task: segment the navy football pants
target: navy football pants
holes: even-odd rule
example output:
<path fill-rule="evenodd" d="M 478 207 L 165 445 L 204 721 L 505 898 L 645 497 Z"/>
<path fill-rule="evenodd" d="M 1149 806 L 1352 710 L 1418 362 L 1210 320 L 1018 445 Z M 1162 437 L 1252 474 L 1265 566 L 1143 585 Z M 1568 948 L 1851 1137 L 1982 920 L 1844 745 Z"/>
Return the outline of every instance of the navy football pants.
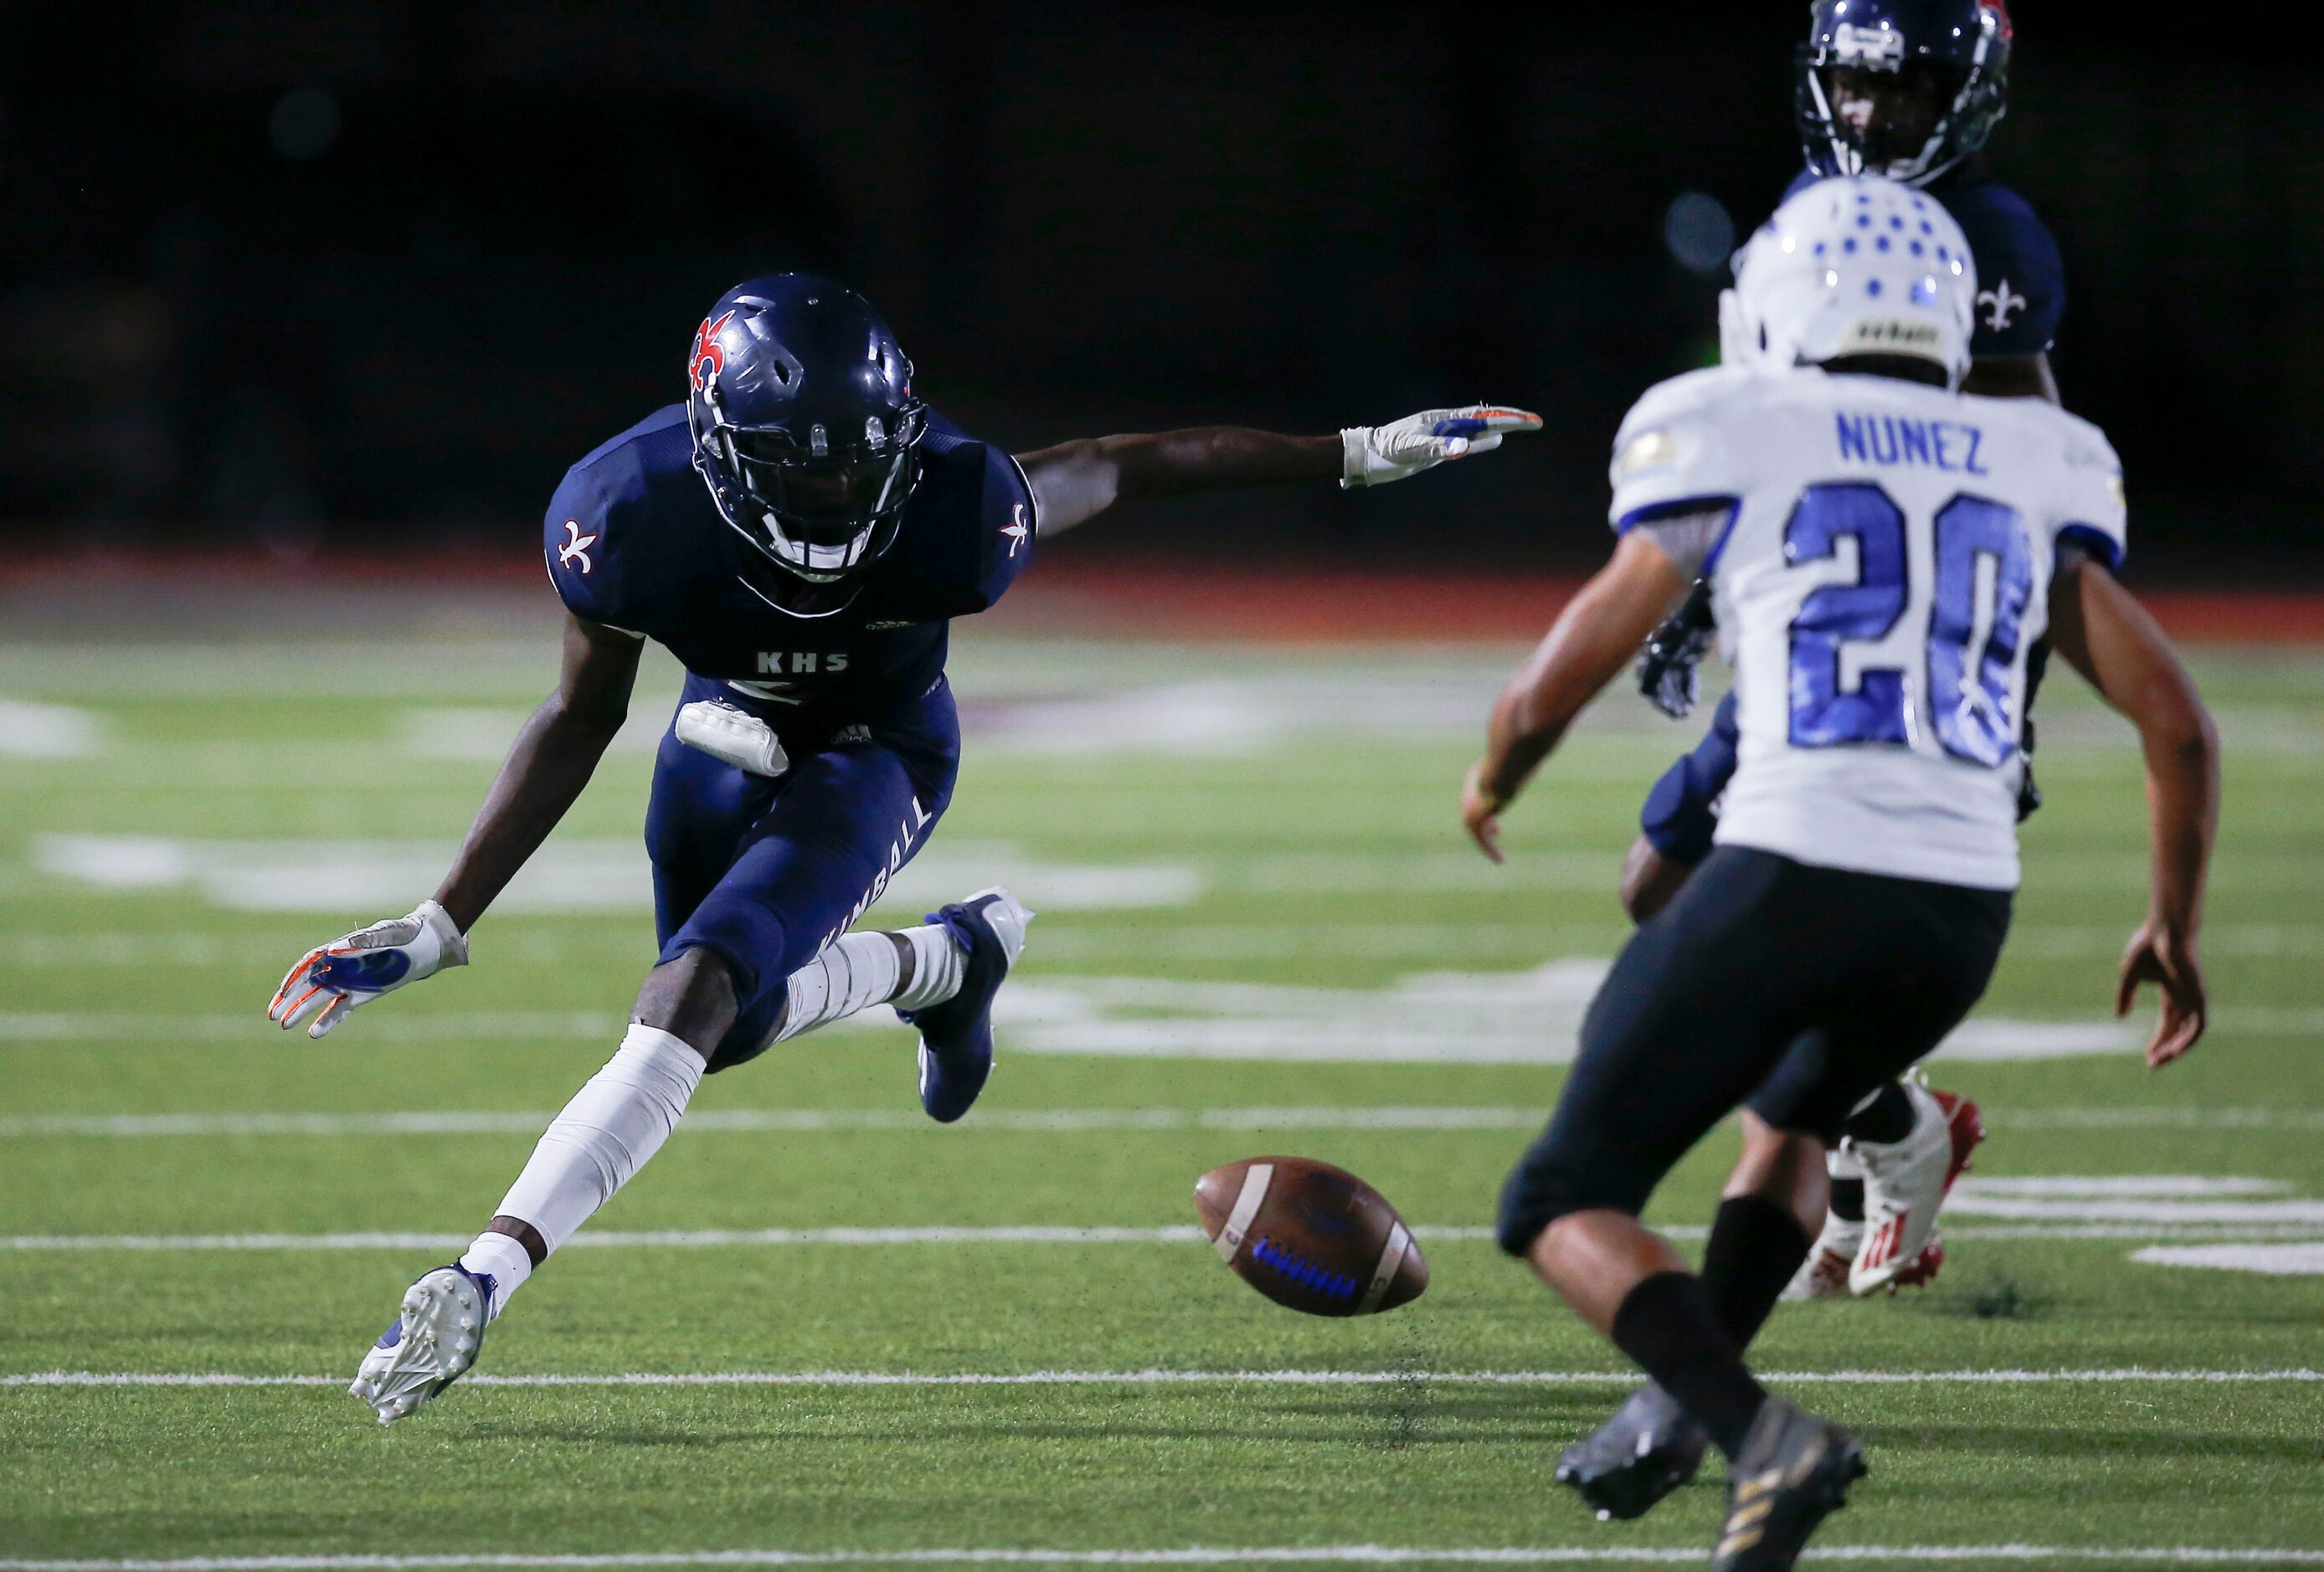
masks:
<path fill-rule="evenodd" d="M 1549 1126 L 1508 1179 L 1501 1197 L 1499 1240 L 1510 1254 L 1524 1255 L 1548 1224 L 1573 1211 L 1604 1209 L 1637 1215 L 1669 1170 L 1720 1120 L 1746 1100 L 1775 1127 L 1833 1141 L 1855 1104 L 1935 1048 L 1982 995 L 2005 941 L 2013 899 L 2008 893 L 1814 867 L 1766 851 L 1731 846 L 1714 849 L 1666 908 L 1639 928 L 1623 950 L 1584 1016 L 1579 1053 Z"/>
<path fill-rule="evenodd" d="M 812 961 L 885 889 L 889 878 L 918 850 L 950 802 L 959 759 L 958 723 L 948 684 L 943 681 L 884 723 L 794 737 L 791 727 L 778 727 L 793 763 L 779 780 L 753 776 L 681 743 L 671 731 L 660 744 L 646 823 L 646 842 L 653 868 L 660 961 L 666 962 L 696 947 L 718 954 L 732 972 L 742 1013 L 708 1062 L 712 1072 L 748 1061 L 764 1049 L 785 1002 L 789 974 Z M 724 695 L 723 685 L 692 677 L 679 703 Z"/>

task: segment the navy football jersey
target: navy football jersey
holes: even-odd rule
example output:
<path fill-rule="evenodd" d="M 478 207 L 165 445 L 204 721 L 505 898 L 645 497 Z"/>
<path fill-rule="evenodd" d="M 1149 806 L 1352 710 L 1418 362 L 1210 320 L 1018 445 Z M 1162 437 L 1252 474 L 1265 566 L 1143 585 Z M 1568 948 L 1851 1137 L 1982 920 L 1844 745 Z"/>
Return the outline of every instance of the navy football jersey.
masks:
<path fill-rule="evenodd" d="M 918 485 L 907 504 L 894 544 L 861 575 L 861 588 L 841 609 L 816 616 L 783 611 L 744 581 L 745 571 L 764 584 L 781 575 L 722 519 L 696 469 L 685 406 L 673 404 L 599 447 L 570 469 L 545 516 L 545 562 L 561 600 L 576 617 L 660 641 L 696 676 L 727 683 L 735 702 L 779 727 L 876 722 L 928 691 L 944 674 L 950 619 L 982 611 L 995 603 L 1032 556 L 1036 505 L 1025 473 L 1008 453 L 973 439 L 931 411 Z"/>
<path fill-rule="evenodd" d="M 1971 351 L 1976 358 L 2029 356 L 2045 353 L 2053 344 L 2066 306 L 2062 259 L 2053 237 L 2021 196 L 1981 172 L 1958 166 L 1928 185 L 1927 193 L 1941 201 L 1963 231 L 1975 259 L 1979 288 Z M 1785 191 L 1786 198 L 1817 181 L 1813 172 L 1803 172 Z"/>

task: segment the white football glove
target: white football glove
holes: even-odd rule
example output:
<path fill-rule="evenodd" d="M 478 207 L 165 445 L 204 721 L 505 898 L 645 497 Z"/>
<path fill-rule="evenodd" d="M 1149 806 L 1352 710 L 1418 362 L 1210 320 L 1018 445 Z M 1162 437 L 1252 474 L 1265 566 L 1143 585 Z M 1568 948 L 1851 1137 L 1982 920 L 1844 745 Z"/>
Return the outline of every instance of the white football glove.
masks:
<path fill-rule="evenodd" d="M 383 921 L 347 934 L 303 956 L 290 970 L 270 1005 L 267 1017 L 288 1030 L 316 1015 L 308 1036 L 318 1041 L 344 1022 L 355 1008 L 398 988 L 468 962 L 466 942 L 443 908 L 431 899 L 405 917 Z"/>
<path fill-rule="evenodd" d="M 1411 476 L 1441 464 L 1499 447 L 1505 434 L 1538 430 L 1543 424 L 1540 416 L 1497 404 L 1423 411 L 1382 427 L 1343 428 L 1343 489 L 1384 484 Z"/>

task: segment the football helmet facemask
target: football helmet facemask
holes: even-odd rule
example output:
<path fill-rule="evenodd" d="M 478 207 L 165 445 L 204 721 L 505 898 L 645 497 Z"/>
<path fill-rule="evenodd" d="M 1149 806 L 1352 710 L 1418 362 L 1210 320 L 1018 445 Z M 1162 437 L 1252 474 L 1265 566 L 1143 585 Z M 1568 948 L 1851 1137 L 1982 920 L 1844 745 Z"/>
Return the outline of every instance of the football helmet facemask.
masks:
<path fill-rule="evenodd" d="M 1868 173 L 1922 187 L 1983 147 L 2006 107 L 2007 75 L 2015 32 L 2004 0 L 1816 0 L 1809 38 L 1800 48 L 1795 82 L 1796 115 L 1807 168 L 1820 177 Z"/>
<path fill-rule="evenodd" d="M 885 322 L 863 298 L 825 279 L 795 272 L 749 280 L 723 295 L 696 331 L 688 363 L 688 411 L 695 460 L 723 519 L 770 564 L 811 584 L 833 584 L 862 570 L 892 545 L 919 474 L 919 445 L 927 431 L 927 406 L 910 391 L 912 368 Z"/>

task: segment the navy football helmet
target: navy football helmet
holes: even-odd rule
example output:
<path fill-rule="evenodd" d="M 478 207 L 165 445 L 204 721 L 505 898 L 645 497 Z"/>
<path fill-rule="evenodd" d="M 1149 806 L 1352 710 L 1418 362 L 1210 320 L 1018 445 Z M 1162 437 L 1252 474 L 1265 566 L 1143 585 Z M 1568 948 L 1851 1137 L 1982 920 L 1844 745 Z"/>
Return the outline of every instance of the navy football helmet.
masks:
<path fill-rule="evenodd" d="M 927 406 L 911 392 L 912 366 L 886 323 L 864 298 L 827 279 L 786 272 L 751 280 L 723 294 L 695 333 L 688 362 L 688 411 L 695 460 L 722 518 L 772 565 L 811 584 L 833 584 L 869 565 L 892 545 L 918 476 L 918 446 L 927 430 Z"/>
<path fill-rule="evenodd" d="M 1794 90 L 1797 118 L 1807 167 L 1819 177 L 1875 173 L 1916 187 L 1926 184 L 1981 148 L 2006 108 L 2007 71 L 2015 33 L 2005 0 L 1815 0 L 1809 38 L 1800 50 Z"/>

